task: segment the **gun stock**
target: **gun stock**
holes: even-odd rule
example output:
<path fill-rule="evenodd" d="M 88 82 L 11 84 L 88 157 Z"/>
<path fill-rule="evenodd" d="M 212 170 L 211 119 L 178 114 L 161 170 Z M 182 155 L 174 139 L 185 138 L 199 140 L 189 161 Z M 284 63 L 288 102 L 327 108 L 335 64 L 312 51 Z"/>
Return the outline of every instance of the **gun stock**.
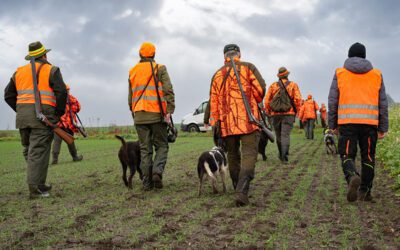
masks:
<path fill-rule="evenodd" d="M 56 128 L 53 128 L 54 133 L 56 134 L 62 139 L 69 145 L 73 143 L 74 141 L 74 137 L 69 134 L 60 128 L 58 127 L 54 127 Z"/>

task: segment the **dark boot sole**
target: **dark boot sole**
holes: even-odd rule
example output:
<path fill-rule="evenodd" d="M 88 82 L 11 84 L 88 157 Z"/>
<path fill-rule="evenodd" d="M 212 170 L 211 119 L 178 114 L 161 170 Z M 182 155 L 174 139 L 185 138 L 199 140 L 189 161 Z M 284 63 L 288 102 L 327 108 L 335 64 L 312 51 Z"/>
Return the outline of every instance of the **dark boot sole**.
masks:
<path fill-rule="evenodd" d="M 350 182 L 349 185 L 347 195 L 347 199 L 349 202 L 353 202 L 357 200 L 358 196 L 358 189 L 361 183 L 361 181 L 360 177 L 356 176 L 355 176 L 353 177 L 352 177 Z"/>

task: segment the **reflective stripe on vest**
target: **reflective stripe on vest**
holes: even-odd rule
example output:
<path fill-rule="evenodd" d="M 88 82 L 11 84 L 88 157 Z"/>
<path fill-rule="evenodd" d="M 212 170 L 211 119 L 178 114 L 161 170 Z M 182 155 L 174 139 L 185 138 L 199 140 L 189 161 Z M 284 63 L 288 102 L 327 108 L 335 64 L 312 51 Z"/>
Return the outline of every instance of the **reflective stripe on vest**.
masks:
<path fill-rule="evenodd" d="M 374 69 L 364 74 L 355 74 L 343 68 L 341 68 L 336 71 L 339 93 L 340 92 L 338 110 L 338 124 L 364 124 L 377 126 L 379 123 L 379 93 L 382 81 L 380 70 Z"/>
<path fill-rule="evenodd" d="M 32 65 L 28 64 L 19 68 L 18 67 L 15 77 L 15 83 L 17 91 L 17 104 L 35 104 L 35 99 L 33 87 L 33 83 L 31 66 Z M 44 64 L 41 69 L 39 76 L 38 83 L 38 89 L 40 93 L 41 99 L 41 104 L 44 104 L 56 107 L 56 98 L 54 94 L 53 90 L 49 85 L 50 73 L 52 66 L 49 64 Z M 39 70 L 40 63 L 36 62 L 36 69 Z"/>
<path fill-rule="evenodd" d="M 130 70 L 129 78 L 132 95 L 132 112 L 136 112 L 140 111 L 161 113 L 159 105 L 157 93 L 154 79 L 152 76 L 152 72 L 151 67 L 149 62 L 140 62 L 134 67 Z M 165 114 L 166 112 L 166 101 L 164 97 L 164 94 L 161 80 L 158 83 L 158 92 L 161 100 L 161 104 Z M 159 66 L 153 62 L 153 67 L 156 75 L 158 74 L 157 70 Z"/>

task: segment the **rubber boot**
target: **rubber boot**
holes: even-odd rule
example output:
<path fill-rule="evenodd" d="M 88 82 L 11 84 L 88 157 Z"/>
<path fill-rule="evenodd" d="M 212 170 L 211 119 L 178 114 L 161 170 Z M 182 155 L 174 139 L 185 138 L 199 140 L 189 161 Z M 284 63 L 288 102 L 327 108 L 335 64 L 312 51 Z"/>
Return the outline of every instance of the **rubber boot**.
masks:
<path fill-rule="evenodd" d="M 46 198 L 50 196 L 51 195 L 47 192 L 49 191 L 41 191 L 37 185 L 29 185 L 29 190 L 30 194 L 29 197 L 31 199 L 42 198 Z"/>
<path fill-rule="evenodd" d="M 288 158 L 289 146 L 287 145 L 282 145 L 281 148 L 281 161 L 283 164 L 287 164 L 289 163 Z"/>
<path fill-rule="evenodd" d="M 72 157 L 74 162 L 80 161 L 84 158 L 83 157 L 82 155 L 78 155 L 77 152 L 76 147 L 74 141 L 72 144 L 68 145 L 68 147 L 70 154 Z"/>
<path fill-rule="evenodd" d="M 245 177 L 241 179 L 240 179 L 238 183 L 237 187 L 235 191 L 235 203 L 237 207 L 246 206 L 250 203 L 248 198 L 248 194 L 250 185 L 251 178 L 249 177 Z"/>
<path fill-rule="evenodd" d="M 142 180 L 143 185 L 142 187 L 143 191 L 149 191 L 153 189 L 154 188 L 154 184 L 149 176 L 144 175 L 143 178 L 143 182 Z"/>

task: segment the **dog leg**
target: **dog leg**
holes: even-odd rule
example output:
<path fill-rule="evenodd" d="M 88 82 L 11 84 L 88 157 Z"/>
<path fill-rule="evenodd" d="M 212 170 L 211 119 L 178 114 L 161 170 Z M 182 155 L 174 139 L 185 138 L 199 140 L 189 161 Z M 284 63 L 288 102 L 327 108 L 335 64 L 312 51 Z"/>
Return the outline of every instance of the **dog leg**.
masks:
<path fill-rule="evenodd" d="M 131 168 L 130 171 L 130 175 L 128 179 L 128 187 L 131 189 L 133 189 L 133 177 L 135 173 L 135 170 Z"/>
<path fill-rule="evenodd" d="M 218 193 L 218 190 L 216 184 L 217 181 L 215 176 L 212 172 L 210 168 L 208 163 L 206 163 L 208 162 L 204 163 L 204 167 L 209 177 L 212 184 L 213 192 L 214 194 Z"/>
<path fill-rule="evenodd" d="M 127 165 L 121 161 L 123 169 L 123 174 L 122 178 L 125 185 L 126 186 L 128 187 L 129 183 L 128 185 L 127 174 Z"/>

